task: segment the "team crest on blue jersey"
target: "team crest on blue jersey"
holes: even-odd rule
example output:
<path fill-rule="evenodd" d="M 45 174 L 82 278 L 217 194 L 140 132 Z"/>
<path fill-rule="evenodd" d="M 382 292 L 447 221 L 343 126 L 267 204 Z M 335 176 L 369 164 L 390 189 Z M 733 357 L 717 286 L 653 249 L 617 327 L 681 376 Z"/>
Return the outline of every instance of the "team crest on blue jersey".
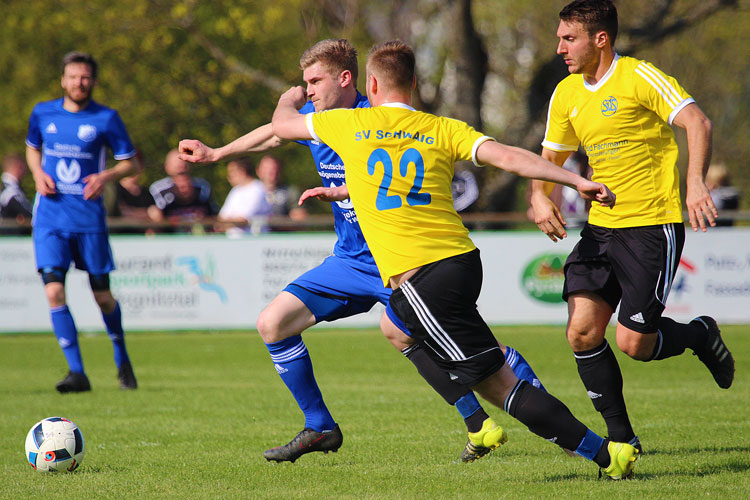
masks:
<path fill-rule="evenodd" d="M 76 160 L 72 160 L 68 166 L 64 159 L 60 159 L 56 166 L 56 173 L 57 177 L 61 182 L 69 184 L 75 183 L 79 178 L 81 174 L 81 166 Z"/>
<path fill-rule="evenodd" d="M 95 126 L 88 124 L 81 124 L 78 129 L 77 137 L 83 141 L 88 142 L 93 141 L 96 137 L 97 131 Z"/>
<path fill-rule="evenodd" d="M 602 101 L 601 109 L 601 113 L 605 116 L 612 116 L 616 112 L 618 107 L 618 103 L 616 98 L 612 96 L 608 96 L 605 100 Z"/>

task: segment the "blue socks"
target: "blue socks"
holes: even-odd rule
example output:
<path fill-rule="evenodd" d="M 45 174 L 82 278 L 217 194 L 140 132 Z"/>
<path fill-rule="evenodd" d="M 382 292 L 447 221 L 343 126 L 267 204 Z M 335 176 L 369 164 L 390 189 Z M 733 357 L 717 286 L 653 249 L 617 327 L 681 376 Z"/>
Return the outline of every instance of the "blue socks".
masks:
<path fill-rule="evenodd" d="M 593 461 L 599 452 L 601 450 L 605 440 L 589 429 L 574 452 L 585 458 Z"/>
<path fill-rule="evenodd" d="M 102 317 L 106 327 L 106 330 L 113 344 L 114 358 L 118 370 L 125 361 L 130 362 L 125 345 L 124 338 L 124 332 L 122 326 L 122 317 L 119 302 L 116 302 L 114 310 L 108 314 L 102 313 Z"/>
<path fill-rule="evenodd" d="M 518 379 L 527 381 L 533 386 L 538 388 L 546 392 L 546 390 L 528 363 L 521 354 L 510 346 L 506 346 L 506 351 L 505 355 L 506 361 Z"/>
<path fill-rule="evenodd" d="M 471 391 L 466 394 L 456 401 L 455 406 L 462 418 L 466 419 L 472 415 L 481 408 L 481 406 L 478 401 L 473 391 Z"/>
<path fill-rule="evenodd" d="M 78 341 L 78 332 L 73 318 L 67 305 L 49 309 L 54 333 L 66 359 L 71 372 L 84 373 L 82 358 Z M 111 313 L 102 315 L 107 331 L 113 344 L 115 362 L 119 370 L 124 361 L 129 361 L 124 341 L 124 334 L 122 326 L 120 306 L 117 302 L 115 308 Z"/>
<path fill-rule="evenodd" d="M 50 315 L 54 333 L 66 359 L 70 372 L 80 373 L 84 373 L 82 358 L 77 339 L 78 332 L 75 323 L 67 305 L 50 309 Z"/>
<path fill-rule="evenodd" d="M 325 404 L 314 376 L 311 360 L 306 347 L 300 335 L 296 335 L 278 342 L 266 344 L 275 367 L 280 376 L 296 400 L 305 417 L 305 427 L 320 432 L 332 430 L 336 424 Z"/>

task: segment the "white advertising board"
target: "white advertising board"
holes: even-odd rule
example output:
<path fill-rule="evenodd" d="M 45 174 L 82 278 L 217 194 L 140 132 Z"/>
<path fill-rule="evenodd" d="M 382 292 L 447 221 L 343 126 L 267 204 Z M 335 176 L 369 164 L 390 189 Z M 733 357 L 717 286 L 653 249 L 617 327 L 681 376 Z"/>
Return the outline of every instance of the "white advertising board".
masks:
<path fill-rule="evenodd" d="M 111 275 L 112 290 L 121 304 L 125 328 L 131 330 L 252 329 L 261 310 L 286 284 L 330 255 L 335 239 L 334 234 L 273 234 L 231 240 L 221 235 L 198 236 L 112 236 L 111 241 L 117 268 Z M 566 240 L 554 244 L 539 232 L 478 232 L 471 235 L 481 252 L 484 265 L 484 284 L 478 307 L 489 324 L 565 324 L 567 307 L 560 297 L 563 262 L 578 238 L 574 230 Z M 749 323 L 750 316 L 750 229 L 723 228 L 696 234 L 689 230 L 680 266 L 671 291 L 666 313 L 680 322 L 702 314 L 709 314 L 726 323 Z M 0 332 L 51 331 L 49 313 L 41 281 L 35 269 L 31 238 L 1 238 L 0 243 Z M 67 279 L 67 299 L 79 329 L 86 331 L 103 331 L 102 321 L 90 291 L 86 273 L 71 269 Z M 383 307 L 378 306 L 368 313 L 323 325 L 330 326 L 377 326 Z"/>

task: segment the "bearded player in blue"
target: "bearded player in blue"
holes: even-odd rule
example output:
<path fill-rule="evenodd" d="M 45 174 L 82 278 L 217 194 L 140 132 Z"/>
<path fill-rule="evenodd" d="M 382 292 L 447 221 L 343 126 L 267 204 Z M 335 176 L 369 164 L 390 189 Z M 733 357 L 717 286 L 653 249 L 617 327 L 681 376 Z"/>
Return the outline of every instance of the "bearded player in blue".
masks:
<path fill-rule="evenodd" d="M 76 325 L 66 303 L 65 277 L 72 261 L 77 268 L 88 272 L 91 288 L 113 345 L 120 387 L 124 389 L 137 389 L 137 383 L 125 345 L 120 306 L 111 293 L 108 274 L 114 269 L 114 262 L 108 239 L 105 208 L 100 197 L 106 184 L 136 172 L 140 168 L 135 151 L 122 121 L 116 111 L 94 102 L 91 98 L 96 81 L 98 65 L 91 55 L 73 51 L 63 57 L 61 85 L 64 91 L 63 98 L 36 104 L 31 114 L 26 142 L 26 159 L 35 181 L 37 193 L 33 214 L 33 239 L 37 268 L 43 280 L 50 309 L 53 330 L 69 366 L 69 373 L 55 387 L 61 393 L 90 391 L 91 386 L 83 366 Z M 106 149 L 111 149 L 118 163 L 110 169 L 105 169 Z"/>
<path fill-rule="evenodd" d="M 390 342 L 412 362 L 426 381 L 450 404 L 456 406 L 466 423 L 470 438 L 460 458 L 467 463 L 485 455 L 502 443 L 502 430 L 485 412 L 470 389 L 453 381 L 418 345 L 412 343 L 407 329 L 389 306 L 391 289 L 384 287 L 373 258 L 363 237 L 344 182 L 344 165 L 339 156 L 327 145 L 314 141 L 297 141 L 309 148 L 324 186 L 306 191 L 301 199 L 314 197 L 331 202 L 337 237 L 332 256 L 288 285 L 259 315 L 257 326 L 277 371 L 297 401 L 305 416 L 305 427 L 289 444 L 266 450 L 264 456 L 268 460 L 293 462 L 302 455 L 314 451 L 337 451 L 343 440 L 342 433 L 325 404 L 314 376 L 311 360 L 301 335 L 304 330 L 322 321 L 330 321 L 369 311 L 378 301 L 387 306 L 381 322 L 381 329 Z M 300 60 L 309 100 L 299 113 L 308 113 L 343 107 L 369 107 L 369 101 L 356 90 L 358 65 L 356 50 L 347 40 L 323 40 L 307 50 Z M 214 149 L 196 140 L 182 140 L 179 145 L 182 159 L 191 162 L 215 162 L 253 152 L 261 152 L 282 145 L 282 140 L 274 135 L 268 123 L 222 147 Z M 540 386 L 539 381 L 525 360 L 514 349 L 501 346 L 518 377 Z"/>

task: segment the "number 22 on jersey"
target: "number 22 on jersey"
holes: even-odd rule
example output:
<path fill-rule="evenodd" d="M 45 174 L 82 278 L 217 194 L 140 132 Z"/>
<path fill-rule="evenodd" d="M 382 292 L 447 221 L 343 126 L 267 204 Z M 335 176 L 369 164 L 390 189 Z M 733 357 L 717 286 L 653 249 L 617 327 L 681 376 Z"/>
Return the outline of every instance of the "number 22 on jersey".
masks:
<path fill-rule="evenodd" d="M 402 207 L 402 198 L 397 194 L 391 195 L 387 194 L 393 178 L 393 163 L 391 158 L 384 149 L 378 148 L 373 151 L 367 160 L 368 175 L 375 175 L 375 168 L 378 163 L 383 164 L 383 178 L 379 186 L 376 201 L 376 208 L 381 211 Z M 429 205 L 431 201 L 430 193 L 420 192 L 424 178 L 424 159 L 417 149 L 411 148 L 403 153 L 399 162 L 399 176 L 406 179 L 409 172 L 409 166 L 413 164 L 416 170 L 411 188 L 406 197 L 406 201 L 409 206 Z"/>

